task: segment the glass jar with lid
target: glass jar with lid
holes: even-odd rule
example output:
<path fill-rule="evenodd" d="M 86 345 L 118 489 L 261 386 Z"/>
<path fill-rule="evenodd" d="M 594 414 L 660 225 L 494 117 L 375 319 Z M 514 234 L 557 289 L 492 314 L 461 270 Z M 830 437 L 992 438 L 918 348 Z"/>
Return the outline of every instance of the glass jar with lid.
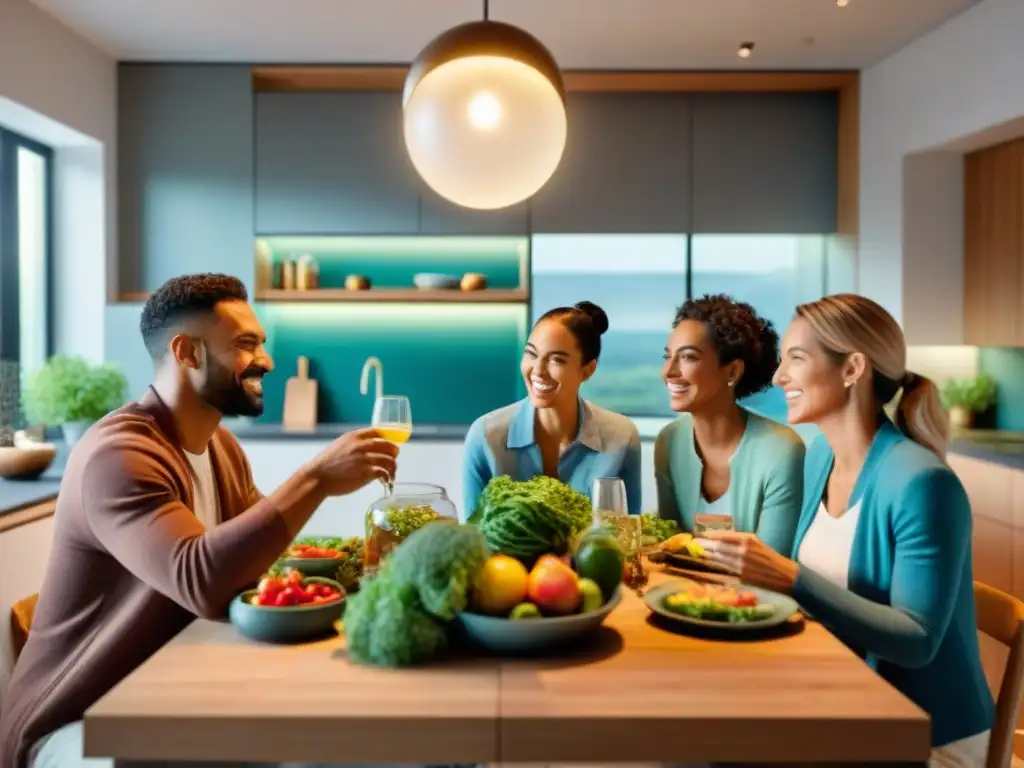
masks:
<path fill-rule="evenodd" d="M 384 557 L 414 531 L 431 521 L 442 518 L 458 521 L 457 509 L 443 487 L 431 484 L 413 483 L 396 483 L 391 494 L 380 498 L 371 504 L 366 515 L 366 532 L 364 548 L 364 573 L 369 574 L 375 571 Z"/>

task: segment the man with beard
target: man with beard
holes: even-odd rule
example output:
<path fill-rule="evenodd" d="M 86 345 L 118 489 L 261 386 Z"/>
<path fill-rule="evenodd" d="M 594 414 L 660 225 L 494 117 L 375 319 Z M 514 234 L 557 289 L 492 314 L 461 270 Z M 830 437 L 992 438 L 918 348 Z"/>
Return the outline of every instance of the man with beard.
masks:
<path fill-rule="evenodd" d="M 0 764 L 9 768 L 73 768 L 110 765 L 110 761 L 83 759 L 81 723 L 84 711 L 197 617 L 222 618 L 232 597 L 259 578 L 287 546 L 326 497 L 351 493 L 376 479 L 389 480 L 395 472 L 397 448 L 370 429 L 342 436 L 266 498 L 255 488 L 247 460 L 233 436 L 219 424 L 223 416 L 261 414 L 263 409 L 262 377 L 273 369 L 262 330 L 239 280 L 223 275 L 196 275 L 172 279 L 151 296 L 142 313 L 141 332 L 156 367 L 155 380 L 141 401 L 126 405 L 95 424 L 70 454 L 57 502 L 53 548 L 29 637 L 15 668 L 0 717 Z"/>

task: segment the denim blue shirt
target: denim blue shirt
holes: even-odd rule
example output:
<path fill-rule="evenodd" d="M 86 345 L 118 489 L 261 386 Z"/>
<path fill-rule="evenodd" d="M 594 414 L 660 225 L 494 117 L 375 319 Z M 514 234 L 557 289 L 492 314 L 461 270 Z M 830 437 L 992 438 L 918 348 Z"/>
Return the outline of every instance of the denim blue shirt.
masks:
<path fill-rule="evenodd" d="M 467 433 L 464 450 L 463 481 L 464 504 L 460 517 L 463 521 L 473 514 L 480 494 L 492 477 L 507 475 L 519 482 L 543 474 L 542 457 L 534 436 L 535 410 L 528 398 L 483 415 L 474 422 Z M 641 512 L 641 445 L 637 428 L 627 417 L 601 408 L 580 398 L 579 403 L 579 427 L 577 437 L 560 456 L 558 467 L 559 480 L 589 497 L 594 479 L 608 477 L 622 477 L 626 488 L 628 510 L 632 515 Z"/>

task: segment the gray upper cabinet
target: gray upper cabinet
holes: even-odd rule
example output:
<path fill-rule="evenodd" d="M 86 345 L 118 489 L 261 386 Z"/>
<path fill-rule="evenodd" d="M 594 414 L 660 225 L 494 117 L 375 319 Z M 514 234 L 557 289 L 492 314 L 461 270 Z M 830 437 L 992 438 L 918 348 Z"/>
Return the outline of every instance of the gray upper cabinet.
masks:
<path fill-rule="evenodd" d="M 691 144 L 690 137 L 691 115 L 689 97 L 681 93 L 570 93 L 567 98 L 568 136 L 565 153 L 551 180 L 531 200 L 532 229 L 536 232 L 560 233 L 670 233 L 690 231 Z"/>
<path fill-rule="evenodd" d="M 422 182 L 421 188 L 420 233 L 432 235 L 523 235 L 528 233 L 529 216 L 526 202 L 521 203 L 497 210 L 477 210 L 461 207 L 443 198 Z"/>
<path fill-rule="evenodd" d="M 833 92 L 819 93 L 726 93 L 693 95 L 693 231 L 698 233 L 809 234 L 836 231 L 838 127 L 837 95 Z"/>
<path fill-rule="evenodd" d="M 119 287 L 121 292 L 152 291 L 170 278 L 183 274 L 215 270 L 238 276 L 253 289 L 253 199 L 252 86 L 249 66 L 211 65 L 120 64 L 119 69 L 118 125 Z"/>
<path fill-rule="evenodd" d="M 418 232 L 420 181 L 404 148 L 401 99 L 397 92 L 288 92 L 256 94 L 256 228 L 259 234 L 410 234 Z"/>

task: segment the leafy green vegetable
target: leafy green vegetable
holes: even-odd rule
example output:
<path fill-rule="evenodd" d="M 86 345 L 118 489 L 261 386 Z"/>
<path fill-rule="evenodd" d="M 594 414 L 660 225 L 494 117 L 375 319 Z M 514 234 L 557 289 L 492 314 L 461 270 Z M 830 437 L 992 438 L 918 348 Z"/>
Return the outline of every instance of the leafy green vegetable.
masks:
<path fill-rule="evenodd" d="M 451 620 L 466 607 L 469 595 L 476 577 L 489 555 L 484 538 L 477 528 L 446 521 L 434 521 L 414 532 L 390 554 L 389 569 L 401 580 L 417 585 L 421 602 L 429 612 L 444 620 Z"/>
<path fill-rule="evenodd" d="M 665 601 L 664 606 L 672 612 L 692 618 L 708 621 L 718 621 L 726 623 L 742 623 L 767 619 L 775 613 L 775 606 L 769 603 L 752 606 L 725 606 L 708 597 L 685 602 L 677 602 Z"/>
<path fill-rule="evenodd" d="M 530 480 L 517 482 L 505 475 L 491 479 L 481 494 L 477 509 L 470 520 L 480 528 L 490 551 L 528 560 L 549 552 L 563 554 L 569 550 L 571 542 L 585 529 L 589 527 L 592 519 L 591 503 L 589 499 L 556 479 L 540 475 Z"/>
<path fill-rule="evenodd" d="M 387 509 L 385 527 L 398 537 L 403 539 L 429 522 L 437 519 L 441 516 L 429 505 L 411 505 L 407 506 L 392 506 Z"/>
<path fill-rule="evenodd" d="M 680 532 L 677 520 L 662 519 L 653 513 L 645 513 L 641 515 L 642 537 L 644 546 L 659 543 Z"/>
<path fill-rule="evenodd" d="M 375 575 L 364 579 L 359 592 L 347 600 L 343 624 L 349 652 L 357 662 L 393 667 L 414 665 L 431 659 L 447 647 L 449 621 L 465 607 L 474 576 L 488 555 L 481 533 L 471 526 L 445 520 L 423 526 L 392 550 Z"/>
<path fill-rule="evenodd" d="M 348 598 L 343 621 L 348 653 L 356 662 L 388 667 L 404 667 L 426 662 L 444 650 L 447 645 L 447 632 L 443 624 L 424 609 L 418 595 L 416 585 L 403 581 L 387 568 L 382 568 L 377 574 L 365 580 L 357 594 Z"/>

